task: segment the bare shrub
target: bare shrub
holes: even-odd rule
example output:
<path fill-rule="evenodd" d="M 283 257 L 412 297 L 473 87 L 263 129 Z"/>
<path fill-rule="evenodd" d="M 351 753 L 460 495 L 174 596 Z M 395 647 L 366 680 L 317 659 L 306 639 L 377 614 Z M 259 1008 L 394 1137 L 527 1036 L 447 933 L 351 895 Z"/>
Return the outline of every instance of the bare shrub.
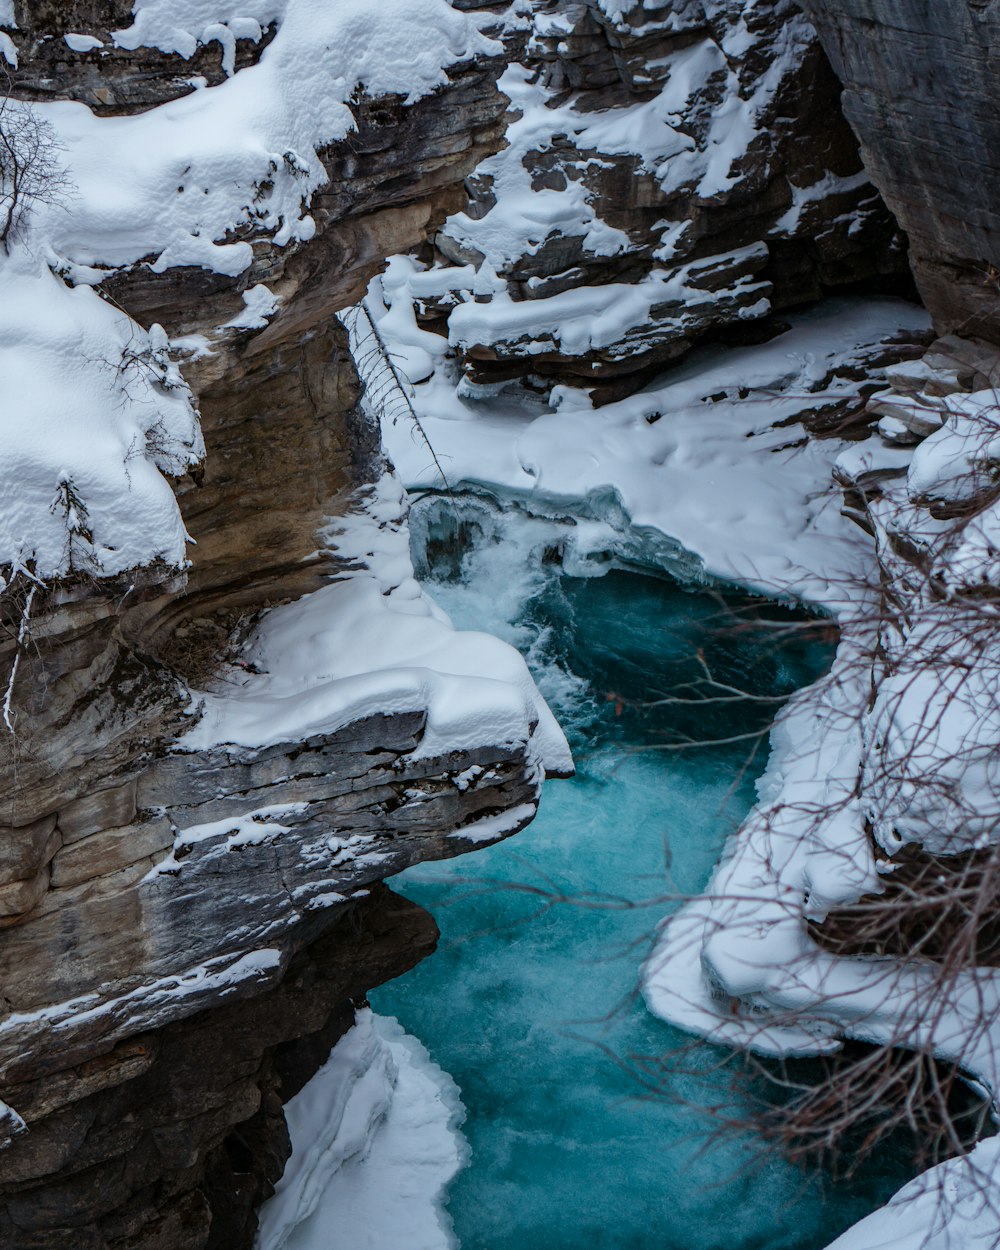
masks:
<path fill-rule="evenodd" d="M 61 162 L 62 146 L 53 128 L 34 107 L 7 94 L 0 98 L 0 244 L 9 252 L 11 243 L 23 233 L 32 214 L 40 206 L 63 205 L 71 187 L 71 183 Z"/>

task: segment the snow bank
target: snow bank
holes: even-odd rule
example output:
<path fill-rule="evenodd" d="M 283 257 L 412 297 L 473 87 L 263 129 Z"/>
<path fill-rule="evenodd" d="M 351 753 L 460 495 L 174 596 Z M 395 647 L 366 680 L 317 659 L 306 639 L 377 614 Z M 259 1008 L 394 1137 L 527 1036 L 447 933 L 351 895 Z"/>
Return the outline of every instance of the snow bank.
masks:
<path fill-rule="evenodd" d="M 67 101 L 37 106 L 65 144 L 67 170 L 77 190 L 72 213 L 49 212 L 41 227 L 56 255 L 77 266 L 81 280 L 90 266 L 126 266 L 149 256 L 155 272 L 191 264 L 235 276 L 251 265 L 251 244 L 226 237 L 247 232 L 269 236 L 279 245 L 310 238 L 316 227 L 307 210 L 312 193 L 327 180 L 318 151 L 356 128 L 349 100 L 359 85 L 370 94 L 397 93 L 410 103 L 447 83 L 447 67 L 500 48 L 481 34 L 474 19 L 451 8 L 446 0 L 382 0 L 374 7 L 365 0 L 248 0 L 237 5 L 220 0 L 136 0 L 134 26 L 113 36 L 120 47 L 150 46 L 189 57 L 200 43 L 218 39 L 225 47 L 230 71 L 236 38 L 261 38 L 261 25 L 277 22 L 277 34 L 256 63 L 214 87 L 205 87 L 139 115 L 97 118 L 85 105 Z"/>
<path fill-rule="evenodd" d="M 455 1243 L 442 1202 L 444 1190 L 467 1159 L 467 1148 L 457 1128 L 464 1116 L 456 1085 L 430 1058 L 418 1041 L 405 1033 L 395 1020 L 378 1017 L 366 1009 L 359 1011 L 356 1024 L 336 1046 L 324 1067 L 284 1108 L 293 1151 L 273 1198 L 262 1207 L 256 1250 L 327 1250 L 335 1242 L 359 1250 L 451 1250 Z"/>
<path fill-rule="evenodd" d="M 0 254 L 0 453 L 9 485 L 0 502 L 0 563 L 16 570 L 32 562 L 35 576 L 45 578 L 75 571 L 105 576 L 160 559 L 177 566 L 185 562 L 186 535 L 171 487 L 162 475 L 179 476 L 205 455 L 192 395 L 168 357 L 166 336 L 157 325 L 148 333 L 88 288 L 69 288 L 36 259 L 16 248 L 9 257 Z"/>
<path fill-rule="evenodd" d="M 457 377 L 446 340 L 417 326 L 413 305 L 445 282 L 449 269 L 424 271 L 413 259 L 396 257 L 370 291 L 369 305 L 404 372 L 426 379 L 412 388 L 415 409 L 450 483 L 480 483 L 516 495 L 533 509 L 593 517 L 603 500 L 615 502 L 627 528 L 667 535 L 701 562 L 704 575 L 825 606 L 843 594 L 869 549 L 857 527 L 841 516 L 841 493 L 831 482 L 832 461 L 843 443 L 800 439 L 798 430 L 780 424 L 857 392 L 849 364 L 869 345 L 903 331 L 922 331 L 928 322 L 921 311 L 898 300 L 834 301 L 792 319 L 794 329 L 761 346 L 699 352 L 635 396 L 595 410 L 586 392 L 558 386 L 548 406 L 513 389 L 478 398 Z M 382 430 L 386 449 L 409 486 L 441 488 L 441 479 L 426 447 L 404 418 Z M 535 312 L 544 333 L 544 300 L 519 305 Z"/>
<path fill-rule="evenodd" d="M 994 1204 L 986 1188 L 1000 1171 L 1000 1139 L 992 1138 L 981 1142 L 967 1159 L 952 1159 L 921 1175 L 895 1195 L 886 1206 L 855 1225 L 834 1242 L 827 1250 L 990 1250 L 997 1245 L 997 1220 Z"/>

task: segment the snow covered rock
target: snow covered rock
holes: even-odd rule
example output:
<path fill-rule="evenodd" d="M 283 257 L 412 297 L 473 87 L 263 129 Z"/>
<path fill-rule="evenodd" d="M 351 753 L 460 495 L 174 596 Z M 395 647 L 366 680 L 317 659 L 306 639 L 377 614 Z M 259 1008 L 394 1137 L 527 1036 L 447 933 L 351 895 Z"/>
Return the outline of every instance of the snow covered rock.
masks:
<path fill-rule="evenodd" d="M 517 112 L 508 133 L 509 148 L 482 164 L 473 183 L 474 204 L 437 235 L 438 252 L 456 267 L 449 295 L 426 305 L 428 325 L 450 310 L 449 335 L 473 384 L 489 385 L 529 370 L 545 381 L 586 385 L 611 398 L 636 388 L 649 370 L 682 356 L 701 338 L 725 330 L 747 337 L 767 336 L 769 315 L 844 283 L 904 272 L 905 260 L 893 223 L 860 167 L 856 144 L 838 111 L 836 85 L 810 26 L 790 2 L 737 6 L 703 0 L 686 5 L 576 3 L 568 5 L 536 0 L 528 50 L 501 82 Z M 470 288 L 461 268 L 470 263 L 499 275 L 500 285 L 488 294 Z"/>

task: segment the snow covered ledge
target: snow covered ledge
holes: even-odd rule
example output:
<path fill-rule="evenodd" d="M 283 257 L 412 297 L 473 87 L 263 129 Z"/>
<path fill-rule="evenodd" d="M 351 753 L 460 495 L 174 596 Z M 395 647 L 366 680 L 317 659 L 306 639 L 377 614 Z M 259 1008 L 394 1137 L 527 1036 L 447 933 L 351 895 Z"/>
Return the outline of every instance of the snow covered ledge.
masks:
<path fill-rule="evenodd" d="M 338 1227 L 347 1244 L 376 1246 L 381 1250 L 454 1250 L 456 1244 L 442 1200 L 446 1187 L 466 1161 L 469 1147 L 457 1129 L 464 1115 L 457 1086 L 430 1058 L 424 1047 L 393 1020 L 360 1010 L 354 1027 L 338 1043 L 324 1067 L 285 1107 L 293 1153 L 273 1198 L 263 1206 L 255 1250 L 326 1250 L 330 1227 Z"/>
<path fill-rule="evenodd" d="M 180 740 L 180 749 L 205 752 L 222 745 L 256 749 L 309 738 L 370 716 L 420 712 L 427 716 L 419 742 L 409 759 L 418 760 L 496 745 L 526 745 L 537 767 L 555 775 L 572 772 L 572 761 L 562 732 L 537 690 L 522 657 L 508 645 L 488 635 L 454 630 L 450 620 L 417 585 L 410 562 L 403 487 L 395 476 L 387 473 L 367 494 L 365 508 L 333 523 L 329 541 L 334 555 L 354 565 L 354 570 L 300 601 L 270 611 L 236 667 L 237 685 L 223 685 L 196 698 L 199 724 Z"/>

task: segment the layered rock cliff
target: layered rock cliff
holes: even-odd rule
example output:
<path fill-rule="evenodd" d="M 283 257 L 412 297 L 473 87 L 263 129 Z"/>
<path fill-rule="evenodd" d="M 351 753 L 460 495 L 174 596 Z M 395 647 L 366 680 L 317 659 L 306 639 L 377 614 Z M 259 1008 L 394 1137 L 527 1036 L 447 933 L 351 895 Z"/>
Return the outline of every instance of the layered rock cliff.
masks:
<path fill-rule="evenodd" d="M 438 253 L 454 265 L 477 268 L 438 274 L 416 289 L 426 326 L 435 329 L 463 288 L 475 296 L 449 315 L 448 334 L 471 384 L 490 384 L 531 373 L 540 387 L 562 382 L 590 386 L 599 400 L 624 395 L 706 338 L 753 342 L 776 332 L 774 313 L 816 300 L 835 288 L 904 289 L 906 269 L 904 244 L 862 166 L 857 145 L 837 106 L 838 87 L 813 30 L 792 2 L 736 6 L 712 2 L 622 5 L 591 0 L 569 4 L 535 3 L 527 48 L 502 82 L 522 116 L 511 124 L 508 149 L 482 165 L 472 183 L 472 205 L 435 237 Z"/>
<path fill-rule="evenodd" d="M 433 945 L 433 923 L 377 885 L 402 867 L 511 833 L 529 819 L 558 738 L 518 656 L 497 644 L 456 637 L 422 599 L 409 571 L 404 516 L 336 312 L 353 303 L 389 252 L 414 246 L 464 200 L 461 179 L 501 142 L 500 45 L 440 1 L 388 8 L 375 22 L 278 3 L 216 24 L 156 5 L 0 5 L 12 85 L 4 116 L 42 125 L 65 172 L 66 198 L 40 196 L 0 265 L 12 315 L 0 343 L 12 365 L 37 349 L 38 367 L 3 395 L 8 427 L 35 435 L 16 444 L 17 482 L 3 529 L 2 776 L 0 1089 L 6 1102 L 0 1172 L 0 1245 L 12 1247 L 239 1247 L 253 1239 L 253 1212 L 288 1154 L 280 1108 L 324 1058 L 367 989 L 408 966 Z M 327 31 L 329 66 L 311 65 L 306 88 L 290 78 L 298 52 Z M 311 91 L 310 126 L 294 125 L 302 89 Z M 269 638 L 293 630 L 295 666 Z M 408 44 L 401 60 L 383 53 L 390 36 Z M 76 402 L 85 431 L 65 423 Z M 452 688 L 471 688 L 458 713 Z M 173 477 L 176 505 L 157 471 Z"/>

